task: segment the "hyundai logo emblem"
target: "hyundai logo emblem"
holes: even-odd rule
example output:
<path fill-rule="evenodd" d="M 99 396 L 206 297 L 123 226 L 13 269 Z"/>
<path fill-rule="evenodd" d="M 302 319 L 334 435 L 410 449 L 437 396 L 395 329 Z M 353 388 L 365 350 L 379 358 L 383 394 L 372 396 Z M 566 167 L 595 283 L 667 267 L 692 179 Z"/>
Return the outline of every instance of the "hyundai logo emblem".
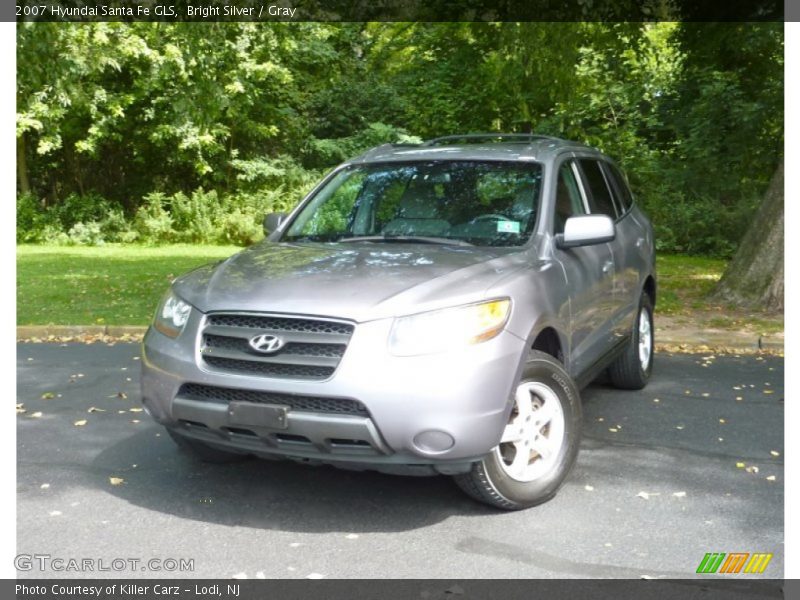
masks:
<path fill-rule="evenodd" d="M 249 339 L 249 346 L 259 353 L 268 354 L 276 352 L 283 347 L 285 343 L 283 339 L 274 335 L 266 334 L 261 334 Z"/>

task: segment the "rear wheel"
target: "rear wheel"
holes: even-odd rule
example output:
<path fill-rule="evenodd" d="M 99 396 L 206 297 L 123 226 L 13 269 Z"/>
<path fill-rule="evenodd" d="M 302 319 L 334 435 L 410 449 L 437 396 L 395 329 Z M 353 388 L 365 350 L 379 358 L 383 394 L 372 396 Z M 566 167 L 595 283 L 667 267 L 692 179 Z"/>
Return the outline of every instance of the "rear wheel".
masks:
<path fill-rule="evenodd" d="M 168 433 L 173 440 L 180 448 L 203 462 L 216 463 L 223 463 L 240 462 L 248 459 L 250 455 L 233 452 L 230 452 L 216 448 L 199 441 L 184 436 L 176 432 L 171 429 L 167 429 Z"/>
<path fill-rule="evenodd" d="M 639 310 L 629 343 L 624 353 L 609 367 L 608 372 L 613 385 L 622 389 L 638 390 L 646 386 L 652 373 L 654 353 L 653 316 L 653 309 L 649 295 L 644 293 L 640 299 Z"/>
<path fill-rule="evenodd" d="M 561 365 L 550 356 L 538 351 L 532 351 L 527 361 L 514 395 L 514 405 L 498 446 L 481 461 L 474 465 L 470 472 L 455 477 L 456 482 L 467 494 L 484 503 L 508 510 L 519 510 L 542 503 L 553 497 L 565 479 L 576 459 L 581 432 L 582 416 L 580 399 L 577 387 Z"/>

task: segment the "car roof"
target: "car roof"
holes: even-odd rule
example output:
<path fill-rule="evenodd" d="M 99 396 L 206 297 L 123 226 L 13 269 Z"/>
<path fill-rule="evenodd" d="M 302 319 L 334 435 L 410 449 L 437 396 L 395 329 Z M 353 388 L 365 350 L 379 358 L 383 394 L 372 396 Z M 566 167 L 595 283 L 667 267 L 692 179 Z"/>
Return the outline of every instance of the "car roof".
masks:
<path fill-rule="evenodd" d="M 564 152 L 587 152 L 600 155 L 599 151 L 578 142 L 545 136 L 522 134 L 467 134 L 433 139 L 420 144 L 386 144 L 371 149 L 348 162 L 361 164 L 368 163 L 437 160 L 471 160 L 545 162 Z"/>

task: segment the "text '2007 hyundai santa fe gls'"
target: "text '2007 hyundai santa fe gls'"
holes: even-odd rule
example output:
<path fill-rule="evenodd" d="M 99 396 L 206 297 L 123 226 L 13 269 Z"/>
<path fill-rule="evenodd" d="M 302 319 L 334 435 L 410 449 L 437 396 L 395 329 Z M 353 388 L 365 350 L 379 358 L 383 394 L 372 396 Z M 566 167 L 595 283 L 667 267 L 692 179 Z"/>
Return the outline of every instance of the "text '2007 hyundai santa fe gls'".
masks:
<path fill-rule="evenodd" d="M 143 344 L 142 400 L 148 412 L 184 448 L 206 460 L 227 461 L 253 455 L 401 474 L 451 474 L 463 490 L 480 501 L 505 509 L 522 509 L 553 498 L 575 461 L 580 440 L 582 415 L 579 390 L 604 370 L 619 388 L 638 389 L 646 385 L 653 366 L 653 312 L 656 294 L 652 225 L 635 203 L 619 167 L 600 152 L 576 143 L 542 136 L 485 134 L 438 138 L 420 145 L 382 145 L 336 168 L 289 215 L 271 214 L 265 220 L 267 239 L 215 265 L 205 266 L 179 277 L 161 303 Z"/>

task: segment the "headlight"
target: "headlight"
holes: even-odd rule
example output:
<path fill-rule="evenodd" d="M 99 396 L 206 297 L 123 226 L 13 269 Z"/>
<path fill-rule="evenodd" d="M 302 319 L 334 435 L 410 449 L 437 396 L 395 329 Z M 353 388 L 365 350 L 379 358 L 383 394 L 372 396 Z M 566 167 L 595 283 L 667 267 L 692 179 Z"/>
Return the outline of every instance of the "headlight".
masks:
<path fill-rule="evenodd" d="M 191 311 L 192 306 L 180 299 L 170 291 L 164 298 L 158 308 L 154 321 L 154 327 L 163 334 L 173 338 L 177 337 L 183 329 L 187 321 Z"/>
<path fill-rule="evenodd" d="M 399 356 L 412 356 L 437 353 L 486 341 L 498 335 L 506 324 L 510 311 L 511 301 L 506 298 L 486 302 L 429 312 L 396 319 L 393 325 L 389 340 L 389 347 L 392 354 Z"/>

